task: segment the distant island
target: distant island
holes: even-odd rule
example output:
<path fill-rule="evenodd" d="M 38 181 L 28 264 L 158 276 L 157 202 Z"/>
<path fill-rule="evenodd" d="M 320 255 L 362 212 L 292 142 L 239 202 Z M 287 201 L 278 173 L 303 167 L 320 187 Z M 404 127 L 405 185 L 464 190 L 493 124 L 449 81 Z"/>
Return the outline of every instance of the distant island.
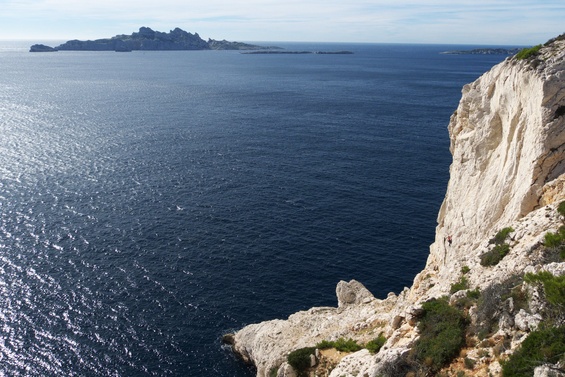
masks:
<path fill-rule="evenodd" d="M 471 54 L 472 55 L 514 55 L 519 52 L 522 48 L 514 48 L 510 49 L 502 48 L 477 48 L 479 49 L 463 50 L 457 50 L 441 52 L 441 54 L 467 55 Z"/>
<path fill-rule="evenodd" d="M 193 34 L 185 31 L 177 27 L 168 33 L 155 31 L 148 27 L 141 27 L 138 32 L 134 32 L 130 35 L 119 35 L 109 38 L 83 41 L 77 40 L 70 40 L 56 47 L 52 47 L 39 44 L 31 45 L 30 52 L 80 51 L 109 51 L 126 52 L 138 50 L 149 51 L 197 50 L 269 50 L 278 49 L 278 47 L 268 46 L 261 46 L 238 42 L 230 42 L 225 40 L 219 41 L 211 39 L 207 41 L 203 40 L 197 33 Z"/>

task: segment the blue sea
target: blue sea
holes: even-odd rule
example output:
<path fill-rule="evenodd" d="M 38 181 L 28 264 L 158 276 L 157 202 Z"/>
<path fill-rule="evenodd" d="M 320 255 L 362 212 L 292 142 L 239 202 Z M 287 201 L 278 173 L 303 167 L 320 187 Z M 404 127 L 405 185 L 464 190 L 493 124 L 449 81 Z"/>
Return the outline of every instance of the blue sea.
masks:
<path fill-rule="evenodd" d="M 446 189 L 450 160 L 447 124 L 459 101 L 462 88 L 506 56 L 439 54 L 444 50 L 469 49 L 477 46 L 365 44 L 305 44 L 273 43 L 291 50 L 353 51 L 353 55 L 248 55 L 233 51 L 28 53 L 31 42 L 0 42 L 0 376 L 251 376 L 255 374 L 221 345 L 221 336 L 251 323 L 278 318 L 315 306 L 336 306 L 335 287 L 339 280 L 358 279 L 379 298 L 410 285 L 416 273 L 424 266 L 434 235 L 437 213 Z"/>

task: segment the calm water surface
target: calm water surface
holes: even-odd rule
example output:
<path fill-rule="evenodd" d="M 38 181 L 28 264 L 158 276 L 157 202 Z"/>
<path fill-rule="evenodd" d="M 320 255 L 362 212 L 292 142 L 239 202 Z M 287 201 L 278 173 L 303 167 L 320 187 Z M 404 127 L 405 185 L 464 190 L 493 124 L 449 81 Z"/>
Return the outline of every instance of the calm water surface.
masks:
<path fill-rule="evenodd" d="M 28 44 L 2 42 L 0 46 L 0 356 L 0 376 L 250 376 L 254 373 L 238 362 L 220 343 L 221 334 L 254 322 L 286 316 L 312 306 L 336 305 L 335 286 L 340 279 L 361 281 L 379 298 L 410 285 L 415 274 L 423 267 L 434 232 L 436 215 L 446 189 L 450 159 L 446 126 L 460 98 L 461 87 L 504 58 L 500 56 L 443 55 L 438 52 L 462 47 L 448 46 L 302 44 L 282 46 L 297 50 L 352 50 L 354 55 L 248 55 L 226 51 L 158 52 L 68 52 L 28 54 Z"/>

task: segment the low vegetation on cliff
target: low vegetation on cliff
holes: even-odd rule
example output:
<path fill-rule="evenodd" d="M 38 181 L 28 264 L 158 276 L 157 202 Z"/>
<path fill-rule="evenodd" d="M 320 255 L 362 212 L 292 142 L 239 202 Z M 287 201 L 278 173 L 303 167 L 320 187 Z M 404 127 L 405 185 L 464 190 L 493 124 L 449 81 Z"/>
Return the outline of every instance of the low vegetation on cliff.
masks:
<path fill-rule="evenodd" d="M 499 231 L 489 242 L 490 244 L 494 244 L 493 248 L 481 256 L 481 262 L 480 262 L 482 266 L 495 266 L 509 253 L 510 249 L 510 245 L 506 241 L 509 236 L 514 230 L 510 227 L 506 227 Z"/>
<path fill-rule="evenodd" d="M 521 60 L 528 59 L 538 54 L 539 50 L 540 50 L 542 46 L 541 44 L 530 48 L 525 48 L 520 51 L 515 55 L 516 59 Z"/>
<path fill-rule="evenodd" d="M 450 306 L 446 298 L 430 300 L 422 305 L 423 313 L 418 325 L 420 336 L 413 349 L 412 357 L 424 371 L 424 374 L 435 374 L 445 365 L 455 358 L 465 343 L 465 333 L 467 325 L 467 321 L 460 311 L 455 308 Z"/>

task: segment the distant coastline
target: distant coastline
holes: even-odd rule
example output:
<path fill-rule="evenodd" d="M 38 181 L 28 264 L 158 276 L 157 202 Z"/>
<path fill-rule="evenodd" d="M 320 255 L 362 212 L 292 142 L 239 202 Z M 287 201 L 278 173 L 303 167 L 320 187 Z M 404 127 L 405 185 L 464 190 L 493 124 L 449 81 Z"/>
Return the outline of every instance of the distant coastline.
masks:
<path fill-rule="evenodd" d="M 519 52 L 522 48 L 513 48 L 509 49 L 503 48 L 477 48 L 479 49 L 463 50 L 457 50 L 447 51 L 441 52 L 441 54 L 462 55 L 514 55 Z"/>
<path fill-rule="evenodd" d="M 224 40 L 219 41 L 211 39 L 207 41 L 203 40 L 197 33 L 189 33 L 177 27 L 168 33 L 155 31 L 147 27 L 141 27 L 138 32 L 134 32 L 130 35 L 119 35 L 109 38 L 82 41 L 80 40 L 70 40 L 56 47 L 52 47 L 41 44 L 35 44 L 30 47 L 30 52 L 80 51 L 106 51 L 127 52 L 139 50 L 150 51 L 196 50 L 276 50 L 281 48 L 273 46 L 262 46 L 238 42 L 232 42 Z"/>

